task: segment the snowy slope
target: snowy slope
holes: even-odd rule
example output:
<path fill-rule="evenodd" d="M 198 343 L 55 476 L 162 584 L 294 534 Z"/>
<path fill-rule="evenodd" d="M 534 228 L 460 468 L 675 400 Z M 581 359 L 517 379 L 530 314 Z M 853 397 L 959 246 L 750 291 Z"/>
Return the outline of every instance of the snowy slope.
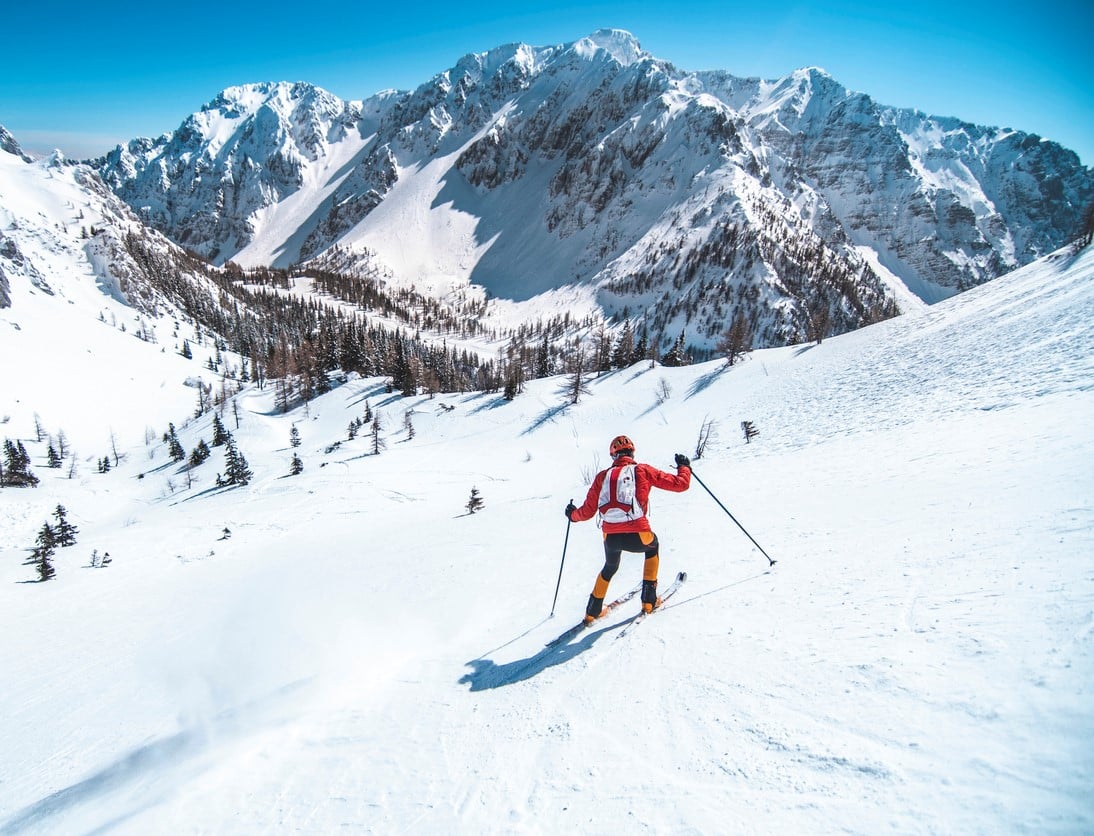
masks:
<path fill-rule="evenodd" d="M 215 386 L 219 376 L 201 368 L 201 362 L 186 361 L 176 351 L 184 339 L 194 339 L 193 328 L 178 321 L 178 314 L 144 284 L 121 241 L 129 229 L 139 230 L 153 247 L 158 235 L 140 227 L 127 208 L 107 191 L 86 166 L 72 166 L 55 159 L 32 163 L 15 154 L 0 152 L 0 272 L 10 283 L 10 304 L 0 308 L 0 356 L 3 360 L 5 384 L 0 401 L 0 435 L 17 438 L 31 433 L 36 415 L 44 431 L 55 435 L 62 431 L 82 460 L 95 460 L 111 450 L 111 434 L 124 446 L 136 444 L 145 436 L 151 399 L 176 421 L 197 404 L 197 381 Z"/>
<path fill-rule="evenodd" d="M 256 476 L 246 488 L 216 490 L 219 448 L 188 489 L 160 445 L 129 447 L 122 466 L 103 476 L 82 468 L 73 480 L 43 467 L 43 448 L 20 429 L 43 485 L 0 491 L 0 833 L 533 832 L 1089 832 L 1094 826 L 1094 561 L 1094 394 L 1094 249 L 1076 258 L 1063 253 L 928 309 L 813 346 L 759 351 L 738 367 L 633 368 L 596 379 L 579 404 L 565 407 L 558 380 L 536 381 L 512 403 L 481 393 L 408 399 L 386 394 L 378 380 L 355 380 L 289 415 L 273 415 L 270 391 L 243 393 L 240 426 L 224 414 Z M 607 440 L 622 431 L 638 441 L 639 457 L 669 469 L 674 451 L 689 453 L 706 418 L 720 429 L 695 471 L 778 563 L 773 570 L 703 490 L 655 495 L 651 517 L 662 541 L 662 581 L 685 568 L 690 581 L 667 608 L 618 641 L 634 604 L 564 649 L 544 653 L 543 644 L 579 617 L 601 559 L 599 533 L 591 523 L 570 528 L 556 618 L 547 620 L 567 529 L 560 510 L 607 461 Z M 57 552 L 57 579 L 40 585 L 23 557 L 59 501 L 80 530 L 77 546 Z M 383 418 L 385 450 L 371 456 L 366 435 L 346 441 L 346 426 L 367 402 Z M 183 418 L 171 402 L 113 399 L 158 429 Z M 304 473 L 288 478 L 291 425 L 299 427 Z M 187 450 L 210 435 L 207 416 L 179 431 Z M 611 589 L 619 593 L 639 578 L 639 563 L 627 559 Z M 43 398 L 43 381 L 20 381 L 22 398 Z M 762 434 L 746 447 L 737 426 L 752 419 Z M 109 569 L 86 569 L 93 550 L 113 556 Z M 487 506 L 472 516 L 463 509 L 474 486 Z"/>

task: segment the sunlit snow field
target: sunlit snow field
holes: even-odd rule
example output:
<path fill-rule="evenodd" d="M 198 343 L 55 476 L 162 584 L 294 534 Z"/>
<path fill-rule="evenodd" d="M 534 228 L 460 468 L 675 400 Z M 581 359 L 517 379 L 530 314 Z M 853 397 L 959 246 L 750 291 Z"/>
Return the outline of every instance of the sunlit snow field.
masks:
<path fill-rule="evenodd" d="M 191 422 L 173 387 L 190 366 L 169 352 L 150 368 L 124 365 L 128 345 L 103 324 L 65 331 L 121 381 L 87 406 L 59 398 L 48 375 L 24 373 L 3 397 L 4 436 L 25 442 L 42 485 L 0 494 L 0 833 L 402 833 L 723 832 L 1084 833 L 1094 829 L 1094 253 L 1077 257 L 1062 253 L 943 303 L 821 344 L 755 352 L 731 370 L 718 362 L 673 369 L 640 365 L 595 378 L 579 404 L 567 405 L 562 378 L 534 381 L 515 401 L 474 393 L 405 398 L 385 393 L 383 381 L 355 379 L 288 415 L 275 414 L 272 391 L 245 390 L 225 420 L 256 475 L 246 488 L 216 489 L 219 447 L 189 489 L 158 438 L 172 420 L 187 451 L 211 436 L 209 415 Z M 560 649 L 543 645 L 579 618 L 603 555 L 594 523 L 567 526 L 561 510 L 608 461 L 607 442 L 621 432 L 636 440 L 639 458 L 669 470 L 675 451 L 692 455 L 703 422 L 718 430 L 694 471 L 777 562 L 773 569 L 697 482 L 687 494 L 654 493 L 650 516 L 662 543 L 662 584 L 684 569 L 689 581 L 663 610 L 619 638 L 639 607 L 634 601 Z M 41 584 L 25 561 L 38 530 L 61 502 L 79 529 L 77 546 L 57 551 L 55 580 Z M 29 417 L 81 439 L 78 471 L 47 469 Z M 347 442 L 347 425 L 367 403 L 383 420 L 385 450 L 372 456 L 367 432 Z M 13 330 L 19 299 L 0 324 L 5 368 L 36 324 Z M 125 459 L 106 475 L 94 472 L 113 425 Z M 78 349 L 59 335 L 27 369 L 45 369 Z M 619 594 L 640 578 L 640 558 L 628 558 L 611 586 Z M 289 477 L 291 426 L 299 428 L 304 473 Z M 472 487 L 486 500 L 479 514 L 465 511 Z M 93 551 L 112 555 L 108 569 L 88 568 Z M 740 421 L 752 420 L 761 434 L 746 446 Z M 562 565 L 556 617 L 547 618 Z M 146 447 L 139 427 L 156 429 Z"/>

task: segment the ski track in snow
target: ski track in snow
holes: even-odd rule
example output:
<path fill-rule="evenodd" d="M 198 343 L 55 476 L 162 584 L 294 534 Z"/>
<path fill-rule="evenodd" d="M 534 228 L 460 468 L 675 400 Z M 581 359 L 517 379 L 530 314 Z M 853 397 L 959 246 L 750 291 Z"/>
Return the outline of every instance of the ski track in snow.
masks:
<path fill-rule="evenodd" d="M 393 833 L 722 832 L 1079 833 L 1094 830 L 1094 562 L 1094 402 L 1094 252 L 1034 265 L 922 311 L 813 346 L 756 352 L 740 365 L 622 370 L 593 380 L 580 405 L 560 408 L 559 381 L 535 381 L 512 403 L 477 393 L 383 401 L 371 381 L 355 381 L 284 417 L 273 414 L 270 392 L 245 394 L 237 438 L 257 475 L 246 489 L 209 492 L 214 463 L 193 489 L 167 490 L 162 446 L 130 449 L 120 469 L 68 479 L 42 467 L 40 446 L 31 444 L 41 488 L 0 493 L 0 740 L 0 833 Z M 633 601 L 565 647 L 545 650 L 543 644 L 579 618 L 602 557 L 599 531 L 589 523 L 570 528 L 556 618 L 546 618 L 562 555 L 565 501 L 584 496 L 587 476 L 607 463 L 606 441 L 621 431 L 637 439 L 639 457 L 665 469 L 710 416 L 720 432 L 695 470 L 778 563 L 773 569 L 697 484 L 686 494 L 654 493 L 651 517 L 662 542 L 661 579 L 688 571 L 682 591 L 630 635 L 614 640 L 638 609 Z M 59 501 L 79 526 L 78 547 L 57 552 L 58 579 L 34 585 L 25 550 Z M 364 436 L 323 454 L 363 409 L 361 394 L 386 417 L 386 451 L 371 457 Z M 301 429 L 304 474 L 286 479 L 291 425 Z M 609 594 L 627 590 L 642 572 L 637 557 L 626 557 Z M 208 416 L 179 430 L 187 450 L 208 433 Z M 179 417 L 172 406 L 141 405 L 155 427 Z M 109 570 L 86 569 L 92 548 L 113 554 Z M 463 506 L 475 485 L 487 507 L 469 515 Z M 737 427 L 753 419 L 762 434 L 746 446 Z M 412 405 L 417 435 L 408 441 L 400 418 Z"/>

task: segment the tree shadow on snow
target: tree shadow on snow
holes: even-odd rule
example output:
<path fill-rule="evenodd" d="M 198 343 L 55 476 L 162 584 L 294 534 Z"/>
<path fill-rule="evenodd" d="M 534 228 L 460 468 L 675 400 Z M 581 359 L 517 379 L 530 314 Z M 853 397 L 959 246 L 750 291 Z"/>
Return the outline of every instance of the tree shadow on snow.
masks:
<path fill-rule="evenodd" d="M 554 420 L 556 416 L 565 411 L 569 404 L 565 403 L 547 409 L 519 434 L 523 436 L 530 435 L 542 426 Z"/>
<path fill-rule="evenodd" d="M 509 402 L 503 397 L 502 396 L 491 397 L 485 400 L 480 404 L 471 409 L 468 414 L 475 415 L 487 410 L 490 410 L 505 406 Z"/>
<path fill-rule="evenodd" d="M 459 680 L 459 684 L 469 684 L 472 692 L 495 689 L 527 680 L 550 668 L 564 663 L 588 650 L 607 633 L 627 625 L 627 620 L 586 634 L 580 640 L 544 648 L 531 657 L 501 664 L 485 658 L 472 660 L 466 664 L 473 669 Z"/>
<path fill-rule="evenodd" d="M 730 368 L 723 364 L 714 370 L 703 375 L 696 379 L 690 386 L 686 399 L 692 398 L 708 388 Z"/>
<path fill-rule="evenodd" d="M 389 394 L 387 390 L 386 384 L 378 383 L 368 387 L 351 391 L 346 397 L 346 401 L 349 406 L 357 406 L 363 403 L 368 399 L 383 394 Z"/>

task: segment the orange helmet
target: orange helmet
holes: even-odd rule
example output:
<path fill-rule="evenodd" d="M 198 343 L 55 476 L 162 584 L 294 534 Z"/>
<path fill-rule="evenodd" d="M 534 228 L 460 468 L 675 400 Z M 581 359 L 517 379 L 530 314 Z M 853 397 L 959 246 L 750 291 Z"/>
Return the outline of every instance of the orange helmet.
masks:
<path fill-rule="evenodd" d="M 635 445 L 631 439 L 623 434 L 613 439 L 610 445 L 610 454 L 613 458 L 624 452 L 634 453 Z"/>

